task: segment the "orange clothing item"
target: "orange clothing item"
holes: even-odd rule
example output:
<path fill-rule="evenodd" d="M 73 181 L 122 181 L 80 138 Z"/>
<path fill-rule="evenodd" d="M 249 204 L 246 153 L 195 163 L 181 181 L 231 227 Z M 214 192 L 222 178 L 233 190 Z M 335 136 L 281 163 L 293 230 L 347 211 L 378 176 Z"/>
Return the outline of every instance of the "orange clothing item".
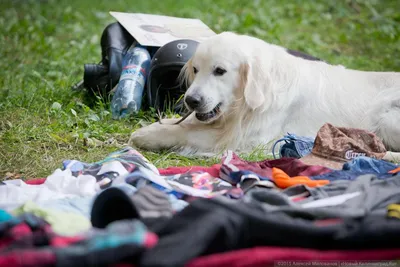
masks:
<path fill-rule="evenodd" d="M 400 172 L 400 167 L 397 168 L 393 170 L 389 171 L 389 173 L 393 173 L 392 174 Z"/>
<path fill-rule="evenodd" d="M 275 183 L 278 187 L 283 189 L 295 185 L 301 185 L 299 184 L 310 186 L 308 187 L 313 187 L 322 186 L 327 184 L 331 181 L 327 180 L 313 180 L 306 176 L 299 176 L 291 177 L 285 173 L 285 172 L 278 168 L 273 167 L 275 168 L 272 168 L 272 178 Z"/>

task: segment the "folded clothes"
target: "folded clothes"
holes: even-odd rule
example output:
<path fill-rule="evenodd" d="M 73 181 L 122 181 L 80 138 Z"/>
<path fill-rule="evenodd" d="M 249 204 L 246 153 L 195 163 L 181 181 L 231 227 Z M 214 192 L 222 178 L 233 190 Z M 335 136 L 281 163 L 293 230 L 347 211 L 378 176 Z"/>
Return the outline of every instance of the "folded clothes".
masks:
<path fill-rule="evenodd" d="M 280 146 L 279 151 L 279 155 L 282 159 L 283 157 L 296 158 L 300 158 L 310 154 L 314 145 L 314 139 L 316 138 L 304 136 L 296 136 L 298 135 L 287 133 L 289 134 L 285 135 L 280 139 L 275 142 L 272 148 L 272 154 L 276 160 L 275 152 L 275 148 L 278 143 L 284 142 L 284 144 Z"/>
<path fill-rule="evenodd" d="M 340 170 L 343 168 L 343 164 L 352 159 L 362 156 L 366 156 L 378 159 L 387 159 L 390 155 L 394 155 L 392 152 L 388 153 L 381 139 L 374 133 L 359 128 L 337 127 L 329 123 L 326 123 L 318 130 L 311 153 L 301 158 L 300 160 L 307 164 L 314 165 L 325 166 L 334 169 Z"/>
<path fill-rule="evenodd" d="M 242 159 L 232 151 L 227 151 L 222 160 L 222 164 L 220 170 L 220 178 L 230 182 L 234 184 L 238 182 L 233 180 L 232 177 L 239 177 L 234 175 L 236 172 L 245 171 L 250 171 L 260 176 L 268 179 L 272 179 L 272 168 L 278 168 L 280 169 L 290 176 L 314 176 L 323 174 L 331 172 L 333 170 L 328 168 L 319 166 L 313 166 L 307 165 L 303 163 L 299 160 L 295 158 L 284 158 L 272 160 L 266 160 L 255 162 L 246 161 Z"/>
<path fill-rule="evenodd" d="M 57 234 L 67 236 L 76 235 L 86 231 L 90 229 L 92 225 L 88 218 L 82 215 L 70 212 L 61 211 L 56 209 L 42 208 L 33 202 L 29 201 L 23 205 L 16 209 L 12 211 L 12 214 L 17 215 L 21 215 L 25 213 L 31 213 L 37 216 L 42 218 L 51 225 L 53 231 Z"/>
<path fill-rule="evenodd" d="M 74 160 L 65 160 L 63 163 L 63 168 L 71 170 L 72 174 L 77 177 L 80 175 L 90 175 L 96 178 L 97 182 L 102 189 L 109 187 L 114 179 L 121 176 L 125 176 L 135 170 L 139 167 L 147 169 L 159 175 L 158 169 L 151 163 L 140 153 L 136 150 L 130 147 L 126 147 L 108 155 L 102 160 L 92 163 L 87 163 Z"/>
<path fill-rule="evenodd" d="M 392 176 L 392 174 L 400 171 L 400 167 L 397 165 L 387 161 L 363 156 L 359 156 L 343 164 L 343 170 L 333 170 L 320 175 L 316 175 L 310 176 L 311 179 L 316 180 L 321 180 L 325 179 L 330 181 L 337 180 L 351 180 L 363 174 L 369 173 L 378 174 L 378 178 L 384 178 Z M 215 164 L 209 167 L 205 166 L 197 166 L 158 168 L 160 175 L 167 176 L 195 172 L 206 172 L 215 177 L 220 177 L 220 172 L 221 164 Z M 235 181 L 240 181 L 240 177 L 253 172 L 246 170 L 230 172 L 228 180 Z M 37 179 L 31 179 L 26 181 L 27 184 L 42 184 L 47 178 L 39 178 Z"/>
<path fill-rule="evenodd" d="M 301 185 L 306 185 L 310 187 L 322 186 L 328 184 L 330 180 L 311 180 L 309 177 L 305 176 L 297 176 L 291 177 L 288 175 L 283 171 L 277 168 L 272 168 L 272 178 L 276 185 L 280 188 L 287 188 L 296 185 L 303 184 Z"/>
<path fill-rule="evenodd" d="M 207 198 L 216 196 L 217 195 L 225 195 L 234 198 L 240 198 L 243 194 L 242 190 L 218 178 L 216 178 L 205 172 L 193 172 L 167 176 L 161 176 L 145 168 L 139 167 L 130 174 L 118 178 L 113 182 L 114 184 L 121 183 L 127 183 L 139 189 L 140 188 L 146 185 L 150 185 L 166 193 L 171 194 L 180 199 L 203 197 Z"/>
<path fill-rule="evenodd" d="M 87 218 L 90 218 L 90 212 L 95 196 L 87 196 L 83 197 L 77 196 L 77 197 L 58 199 L 53 199 L 33 202 L 38 206 L 45 209 L 50 209 L 57 210 L 63 212 L 73 213 L 82 215 Z"/>
<path fill-rule="evenodd" d="M 362 156 L 356 158 L 343 164 L 343 170 L 335 170 L 331 172 L 325 174 L 313 176 L 309 177 L 314 180 L 328 180 L 332 181 L 339 180 L 353 180 L 362 175 L 367 174 L 373 174 L 382 179 L 388 178 L 393 176 L 394 171 L 397 167 L 397 165 L 384 160 L 373 159 L 373 158 Z"/>
<path fill-rule="evenodd" d="M 388 161 L 373 158 L 364 156 L 359 156 L 343 164 L 343 170 L 347 171 L 361 172 L 365 174 L 367 173 L 380 174 L 385 174 L 389 173 L 398 167 L 399 166 Z"/>
<path fill-rule="evenodd" d="M 90 175 L 81 175 L 77 177 L 73 176 L 69 169 L 64 170 L 56 169 L 46 180 L 43 184 L 37 185 L 30 185 L 21 180 L 10 180 L 4 181 L 5 185 L 0 185 L 0 208 L 8 211 L 16 208 L 24 204 L 28 201 L 39 202 L 50 200 L 54 201 L 58 199 L 95 196 L 94 195 L 98 192 L 99 188 L 96 183 L 96 179 Z"/>
<path fill-rule="evenodd" d="M 227 182 L 234 185 L 242 183 L 242 188 L 246 189 L 250 185 L 244 185 L 243 181 L 248 179 L 257 181 L 272 181 L 272 168 L 276 168 L 280 169 L 291 177 L 298 176 L 304 176 L 308 177 L 312 180 L 351 180 L 363 174 L 369 173 L 378 174 L 380 178 L 384 178 L 392 176 L 390 172 L 399 166 L 384 160 L 379 160 L 363 156 L 357 157 L 343 164 L 343 170 L 334 170 L 318 166 L 309 166 L 293 158 L 283 158 L 275 160 L 266 160 L 254 162 L 244 161 L 231 151 L 227 151 L 220 164 L 215 164 L 209 167 L 205 166 L 170 167 L 163 169 L 157 169 L 141 154 L 132 148 L 127 147 L 109 155 L 103 160 L 92 164 L 84 163 L 74 160 L 70 160 L 64 161 L 64 168 L 71 170 L 73 175 L 77 175 L 87 173 L 94 175 L 99 184 L 103 189 L 109 187 L 114 179 L 119 176 L 125 176 L 141 167 L 149 170 L 164 177 L 169 176 L 182 175 L 182 177 L 189 176 L 194 173 L 207 173 L 212 177 L 217 178 L 221 178 Z M 46 179 L 28 180 L 26 184 L 42 184 Z M 262 186 L 275 187 L 273 183 L 264 182 Z"/>
<path fill-rule="evenodd" d="M 83 266 L 108 266 L 125 261 L 132 262 L 136 261 L 143 251 L 152 247 L 157 243 L 157 236 L 153 233 L 148 231 L 144 224 L 137 220 L 123 220 L 112 223 L 104 229 L 93 229 L 83 234 L 68 237 L 59 235 L 54 233 L 50 225 L 42 219 L 30 213 L 24 213 L 23 215 L 0 221 L 0 266 L 32 267 L 43 266 L 74 266 L 78 267 Z"/>
<path fill-rule="evenodd" d="M 367 214 L 363 217 L 357 218 L 334 218 L 322 220 L 316 220 L 307 216 L 303 217 L 296 214 L 283 211 L 271 213 L 267 211 L 257 202 L 244 202 L 240 200 L 233 200 L 222 197 L 218 197 L 210 199 L 199 199 L 194 201 L 183 210 L 164 222 L 162 226 L 155 231 L 159 238 L 159 242 L 152 249 L 145 251 L 140 260 L 140 266 L 146 267 L 177 266 L 184 266 L 196 257 L 260 246 L 267 246 L 316 249 L 323 250 L 349 250 L 398 248 L 397 241 L 400 234 L 400 219 L 374 214 Z"/>
<path fill-rule="evenodd" d="M 324 186 L 312 188 L 306 185 L 297 185 L 280 192 L 275 190 L 271 190 L 260 188 L 256 188 L 249 190 L 244 198 L 246 202 L 259 202 L 265 210 L 272 213 L 283 211 L 297 216 L 302 218 L 317 219 L 340 218 L 361 218 L 365 216 L 375 214 L 384 217 L 387 213 L 387 206 L 393 203 L 400 203 L 400 175 L 385 179 L 379 179 L 370 173 L 359 177 L 353 181 L 344 181 L 344 180 L 332 182 Z M 294 203 L 290 197 L 303 194 L 307 192 L 308 196 Z"/>
<path fill-rule="evenodd" d="M 135 191 L 129 190 L 126 186 L 122 187 L 111 187 L 105 190 L 98 195 L 94 202 L 91 213 L 91 221 L 93 226 L 99 228 L 104 228 L 109 224 L 115 221 L 126 219 L 139 219 L 143 220 L 164 217 L 168 218 L 173 215 L 174 211 L 170 202 L 167 194 L 148 185 L 147 185 Z"/>
<path fill-rule="evenodd" d="M 169 176 L 179 174 L 181 174 L 193 172 L 206 172 L 210 174 L 211 176 L 215 177 L 219 177 L 220 168 L 221 164 L 215 164 L 209 167 L 205 166 L 184 166 L 176 167 L 160 168 L 158 169 L 160 174 L 161 175 L 165 176 Z"/>

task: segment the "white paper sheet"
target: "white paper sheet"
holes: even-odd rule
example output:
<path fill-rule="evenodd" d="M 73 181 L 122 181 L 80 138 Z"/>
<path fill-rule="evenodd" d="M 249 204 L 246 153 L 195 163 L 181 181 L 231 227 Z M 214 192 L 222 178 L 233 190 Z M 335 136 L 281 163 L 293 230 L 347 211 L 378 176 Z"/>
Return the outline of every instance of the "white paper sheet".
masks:
<path fill-rule="evenodd" d="M 138 13 L 110 12 L 111 15 L 136 39 L 141 45 L 146 46 L 160 47 L 172 41 L 183 39 L 190 39 L 200 42 L 211 36 L 215 35 L 215 32 L 211 30 L 208 26 L 198 19 L 181 18 L 168 16 L 148 14 Z"/>

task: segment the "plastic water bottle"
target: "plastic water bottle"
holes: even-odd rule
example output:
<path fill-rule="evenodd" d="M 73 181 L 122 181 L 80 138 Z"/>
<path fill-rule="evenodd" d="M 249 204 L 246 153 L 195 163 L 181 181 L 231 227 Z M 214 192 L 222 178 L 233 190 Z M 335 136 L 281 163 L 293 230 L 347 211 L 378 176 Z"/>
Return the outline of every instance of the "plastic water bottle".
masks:
<path fill-rule="evenodd" d="M 151 56 L 146 48 L 136 43 L 134 43 L 127 51 L 122 60 L 122 70 L 118 85 L 111 102 L 112 117 L 115 119 L 123 118 L 131 114 L 137 113 L 140 109 L 142 101 L 143 92 L 145 84 L 151 61 Z"/>

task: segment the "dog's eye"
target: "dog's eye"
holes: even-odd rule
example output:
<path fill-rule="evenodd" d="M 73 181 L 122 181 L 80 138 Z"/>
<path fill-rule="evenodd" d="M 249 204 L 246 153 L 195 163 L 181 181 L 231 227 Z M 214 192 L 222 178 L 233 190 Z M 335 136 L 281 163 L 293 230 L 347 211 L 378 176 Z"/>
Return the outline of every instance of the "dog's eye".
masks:
<path fill-rule="evenodd" d="M 196 74 L 198 72 L 197 68 L 193 67 L 194 74 Z"/>
<path fill-rule="evenodd" d="M 214 69 L 214 75 L 218 76 L 222 76 L 225 72 L 226 74 L 226 70 L 223 69 L 219 67 L 218 67 Z"/>

